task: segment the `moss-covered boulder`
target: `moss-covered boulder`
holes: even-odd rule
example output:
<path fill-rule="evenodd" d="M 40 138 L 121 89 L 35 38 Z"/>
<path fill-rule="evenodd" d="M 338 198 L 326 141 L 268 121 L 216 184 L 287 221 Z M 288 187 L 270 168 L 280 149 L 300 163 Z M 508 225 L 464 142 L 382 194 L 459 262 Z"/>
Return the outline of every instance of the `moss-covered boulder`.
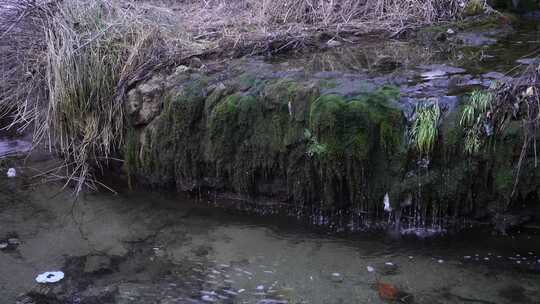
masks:
<path fill-rule="evenodd" d="M 509 197 L 515 187 L 516 165 L 521 149 L 519 128 L 509 128 L 491 145 L 474 155 L 465 152 L 465 130 L 460 123 L 462 109 L 445 109 L 442 104 L 434 126 L 437 130 L 428 150 L 417 151 L 411 131 L 415 123 L 406 120 L 399 101 L 400 93 L 396 87 L 359 84 L 362 88 L 350 94 L 327 89 L 328 80 L 294 76 L 278 77 L 248 73 L 206 76 L 195 73 L 184 73 L 181 79 L 169 76 L 159 101 L 163 110 L 144 126 L 134 122 L 126 133 L 125 159 L 127 172 L 134 183 L 200 193 L 226 193 L 254 201 L 260 200 L 285 203 L 298 207 L 310 206 L 319 210 L 346 210 L 374 217 L 383 215 L 383 199 L 387 196 L 393 209 L 412 225 L 431 223 L 442 226 L 459 219 L 481 218 L 503 210 L 517 197 Z M 536 196 L 539 174 L 531 157 L 524 160 L 523 182 L 517 187 L 518 199 Z M 429 101 L 438 108 L 437 101 Z"/>
<path fill-rule="evenodd" d="M 405 150 L 405 120 L 396 103 L 400 92 L 394 87 L 381 87 L 373 91 L 356 96 L 325 95 L 320 93 L 322 82 L 290 79 L 266 79 L 244 74 L 224 82 L 212 83 L 204 77 L 193 74 L 181 84 L 162 96 L 163 112 L 146 126 L 133 125 L 129 131 L 125 154 L 128 173 L 140 182 L 156 186 L 175 185 L 181 191 L 200 191 L 206 189 L 234 193 L 253 198 L 270 197 L 275 200 L 298 204 L 315 204 L 325 207 L 341 207 L 364 201 L 367 209 L 368 202 L 377 200 L 391 184 L 400 169 L 400 156 Z"/>

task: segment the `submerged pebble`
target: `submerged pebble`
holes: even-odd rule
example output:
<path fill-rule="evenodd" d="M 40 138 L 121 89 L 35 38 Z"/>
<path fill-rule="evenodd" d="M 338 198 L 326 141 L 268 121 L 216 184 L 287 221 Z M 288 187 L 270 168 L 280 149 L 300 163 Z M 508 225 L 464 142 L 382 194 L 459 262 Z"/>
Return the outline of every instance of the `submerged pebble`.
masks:
<path fill-rule="evenodd" d="M 203 295 L 201 298 L 202 301 L 209 302 L 216 302 L 218 299 L 212 296 L 207 295 Z"/>

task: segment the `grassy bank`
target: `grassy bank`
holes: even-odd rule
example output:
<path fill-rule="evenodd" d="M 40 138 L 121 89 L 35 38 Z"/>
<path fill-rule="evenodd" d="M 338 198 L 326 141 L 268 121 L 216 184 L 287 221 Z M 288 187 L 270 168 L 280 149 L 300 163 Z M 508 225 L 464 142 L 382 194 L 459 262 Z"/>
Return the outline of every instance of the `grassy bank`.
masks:
<path fill-rule="evenodd" d="M 350 36 L 382 31 L 392 36 L 406 29 L 460 17 L 463 10 L 469 7 L 468 1 L 456 0 L 401 1 L 395 0 L 334 1 L 252 0 L 224 1 L 220 0 L 190 1 L 123 1 L 97 0 L 79 1 L 5 0 L 0 5 L 0 72 L 2 79 L 0 86 L 0 106 L 4 114 L 12 117 L 15 127 L 32 132 L 35 144 L 44 144 L 67 160 L 64 173 L 67 180 L 77 181 L 79 192 L 84 185 L 95 187 L 94 173 L 119 155 L 119 149 L 124 146 L 124 103 L 126 91 L 135 84 L 151 76 L 154 71 L 188 62 L 255 54 L 272 54 L 330 41 L 346 41 Z M 486 5 L 483 1 L 472 0 L 475 8 Z"/>

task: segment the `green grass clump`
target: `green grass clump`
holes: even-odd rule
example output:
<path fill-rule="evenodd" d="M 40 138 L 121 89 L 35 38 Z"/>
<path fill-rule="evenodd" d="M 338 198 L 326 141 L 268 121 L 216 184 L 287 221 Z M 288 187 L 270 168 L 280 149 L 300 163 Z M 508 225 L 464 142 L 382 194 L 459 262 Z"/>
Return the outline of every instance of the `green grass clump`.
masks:
<path fill-rule="evenodd" d="M 419 104 L 416 108 L 416 118 L 414 121 L 411 132 L 411 142 L 417 150 L 419 152 L 427 155 L 433 150 L 438 134 L 438 126 L 441 116 L 441 112 L 438 103 L 431 105 Z"/>
<path fill-rule="evenodd" d="M 460 120 L 460 124 L 465 130 L 464 148 L 467 153 L 474 154 L 478 152 L 482 145 L 482 134 L 488 132 L 485 127 L 488 126 L 484 120 L 488 112 L 491 108 L 491 104 L 493 100 L 493 97 L 491 93 L 482 91 L 475 91 L 471 93 L 468 104 L 463 107 L 462 115 Z"/>
<path fill-rule="evenodd" d="M 104 0 L 93 0 L 87 2 L 73 1 L 55 3 L 56 12 L 45 23 L 46 58 L 44 75 L 47 85 L 48 99 L 40 113 L 46 113 L 36 117 L 36 130 L 34 135 L 37 142 L 46 139 L 51 147 L 58 151 L 70 165 L 67 180 L 77 182 L 77 193 L 85 185 L 93 187 L 95 173 L 118 155 L 118 149 L 124 145 L 125 124 L 123 101 L 131 79 L 142 77 L 151 72 L 155 66 L 164 59 L 161 55 L 163 44 L 156 29 L 145 27 L 143 20 L 120 9 L 115 3 Z"/>

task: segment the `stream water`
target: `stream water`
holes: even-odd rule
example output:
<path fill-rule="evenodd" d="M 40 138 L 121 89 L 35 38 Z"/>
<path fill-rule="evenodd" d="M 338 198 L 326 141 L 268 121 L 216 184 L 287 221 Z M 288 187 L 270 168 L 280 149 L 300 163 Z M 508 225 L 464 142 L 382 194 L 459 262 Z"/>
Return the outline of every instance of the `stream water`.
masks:
<path fill-rule="evenodd" d="M 390 284 L 400 291 L 396 303 L 540 303 L 540 234 L 533 230 L 506 236 L 491 236 L 488 230 L 478 229 L 466 231 L 460 234 L 429 239 L 399 238 L 383 233 L 338 233 L 308 224 L 304 221 L 276 215 L 255 216 L 218 202 L 206 202 L 176 195 L 151 192 L 122 192 L 121 196 L 107 193 L 87 194 L 75 202 L 70 192 L 54 184 L 30 184 L 21 178 L 7 178 L 3 173 L 0 182 L 0 303 L 276 303 L 383 303 L 377 287 L 377 282 Z M 509 37 L 482 47 L 466 47 L 451 51 L 398 42 L 369 42 L 353 48 L 338 49 L 319 54 L 271 61 L 276 70 L 301 70 L 337 82 L 327 89 L 346 92 L 352 84 L 345 75 L 356 74 L 383 83 L 391 81 L 401 87 L 404 98 L 421 98 L 446 96 L 455 101 L 463 92 L 501 78 L 519 63 L 528 64 L 540 44 L 540 32 L 535 24 L 529 24 Z M 57 284 L 37 285 L 34 278 L 43 271 L 64 271 L 65 278 Z M 0 156 L 23 151 L 29 147 L 25 142 L 0 140 Z M 31 175 L 28 165 L 16 168 Z"/>
<path fill-rule="evenodd" d="M 431 240 L 395 239 L 384 234 L 332 234 L 277 216 L 257 217 L 208 203 L 154 193 L 133 193 L 120 196 L 105 194 L 88 195 L 73 204 L 71 195 L 51 186 L 41 186 L 33 190 L 3 191 L 0 226 L 6 237 L 17 238 L 21 244 L 0 253 L 0 297 L 3 303 L 13 303 L 19 294 L 32 290 L 37 303 L 202 303 L 207 302 L 230 303 L 382 303 L 374 285 L 378 281 L 392 284 L 409 296 L 404 303 L 537 303 L 540 296 L 540 234 L 526 233 L 505 237 L 490 237 L 481 231 Z M 62 270 L 66 277 L 56 289 L 35 289 L 34 279 L 40 272 Z M 46 302 L 52 296 L 62 300 Z"/>

